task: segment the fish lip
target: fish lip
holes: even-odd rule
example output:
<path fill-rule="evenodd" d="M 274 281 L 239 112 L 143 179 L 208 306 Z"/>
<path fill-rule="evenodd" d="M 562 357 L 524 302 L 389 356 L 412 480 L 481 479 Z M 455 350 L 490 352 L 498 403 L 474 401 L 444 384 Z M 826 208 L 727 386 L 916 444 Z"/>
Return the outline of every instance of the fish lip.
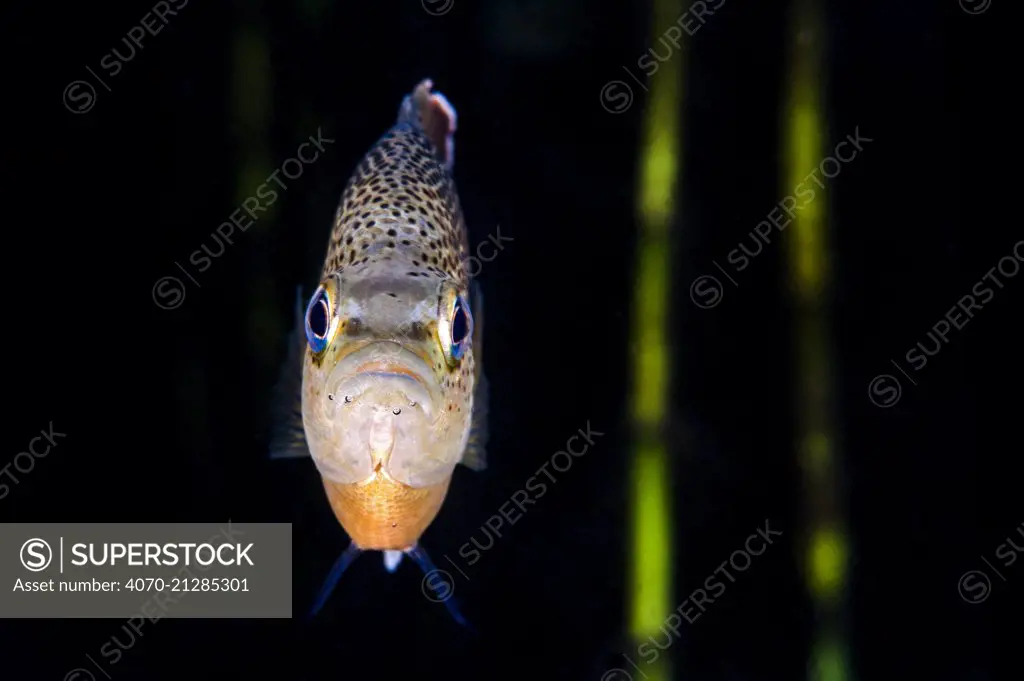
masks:
<path fill-rule="evenodd" d="M 431 404 L 422 405 L 430 409 L 439 398 L 439 390 L 431 372 L 429 361 L 403 344 L 389 340 L 379 340 L 369 342 L 344 356 L 337 364 L 331 372 L 328 383 L 332 393 L 346 379 L 361 375 L 373 375 L 414 381 L 429 397 Z M 380 357 L 382 347 L 388 347 L 385 351 L 386 359 Z"/>
<path fill-rule="evenodd" d="M 422 383 L 424 382 L 422 376 L 404 366 L 386 362 L 375 361 L 363 364 L 354 368 L 354 373 L 359 374 L 369 374 L 382 376 L 401 377 L 410 377 Z"/>

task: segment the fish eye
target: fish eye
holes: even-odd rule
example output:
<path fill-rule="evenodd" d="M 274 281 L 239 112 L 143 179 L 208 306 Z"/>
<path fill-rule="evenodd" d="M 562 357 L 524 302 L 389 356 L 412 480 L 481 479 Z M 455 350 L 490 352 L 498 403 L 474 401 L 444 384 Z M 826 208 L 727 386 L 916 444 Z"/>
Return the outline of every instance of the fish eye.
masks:
<path fill-rule="evenodd" d="M 469 308 L 461 295 L 455 298 L 451 319 L 451 354 L 454 359 L 461 359 L 471 337 L 473 321 Z"/>
<path fill-rule="evenodd" d="M 315 353 L 319 353 L 326 347 L 331 324 L 331 314 L 330 301 L 325 289 L 321 285 L 312 298 L 307 309 L 305 319 L 305 330 L 310 348 Z"/>

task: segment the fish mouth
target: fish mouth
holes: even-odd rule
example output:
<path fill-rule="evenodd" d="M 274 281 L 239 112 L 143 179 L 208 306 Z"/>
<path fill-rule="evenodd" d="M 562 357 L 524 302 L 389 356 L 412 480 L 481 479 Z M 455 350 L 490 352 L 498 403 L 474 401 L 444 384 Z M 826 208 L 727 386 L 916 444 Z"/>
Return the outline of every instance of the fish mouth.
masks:
<path fill-rule="evenodd" d="M 439 389 L 428 364 L 421 356 L 398 343 L 390 341 L 376 341 L 360 348 L 344 357 L 332 371 L 327 383 L 327 393 L 322 403 L 329 414 L 340 444 L 348 458 L 361 462 L 364 477 L 356 484 L 368 484 L 376 480 L 404 483 L 390 466 L 396 461 L 407 461 L 432 448 L 435 406 L 440 398 Z"/>
<path fill-rule="evenodd" d="M 422 383 L 424 379 L 419 374 L 402 365 L 377 361 L 370 361 L 355 368 L 354 372 L 360 374 L 367 374 L 379 377 L 411 378 Z"/>
<path fill-rule="evenodd" d="M 431 411 L 437 390 L 432 387 L 435 383 L 428 361 L 399 343 L 392 341 L 374 341 L 345 356 L 332 371 L 328 381 L 330 399 L 353 400 L 357 395 L 371 392 L 370 396 L 387 397 L 392 400 L 397 398 L 397 394 L 406 394 L 412 406 L 419 406 Z M 395 408 L 402 408 L 401 404 L 395 404 Z"/>

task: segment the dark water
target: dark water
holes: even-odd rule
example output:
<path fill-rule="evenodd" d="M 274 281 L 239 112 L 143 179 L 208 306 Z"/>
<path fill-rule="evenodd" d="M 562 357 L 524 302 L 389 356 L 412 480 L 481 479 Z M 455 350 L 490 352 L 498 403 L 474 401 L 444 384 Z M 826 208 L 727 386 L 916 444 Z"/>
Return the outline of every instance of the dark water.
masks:
<path fill-rule="evenodd" d="M 113 679 L 598 678 L 635 648 L 626 631 L 630 542 L 626 483 L 632 431 L 628 420 L 637 225 L 635 203 L 644 92 L 621 114 L 602 109 L 599 93 L 652 45 L 647 3 L 458 1 L 441 17 L 404 2 L 188 4 L 130 57 L 121 39 L 152 6 L 55 8 L 21 18 L 17 46 L 55 62 L 14 81 L 9 110 L 45 109 L 10 131 L 30 146 L 8 201 L 8 350 L 11 454 L 50 421 L 68 438 L 0 501 L 3 521 L 292 522 L 295 614 L 303 613 L 347 539 L 331 514 L 311 462 L 267 462 L 267 405 L 290 326 L 296 285 L 311 293 L 340 191 L 360 157 L 394 120 L 401 97 L 427 75 L 459 110 L 455 173 L 474 245 L 499 232 L 512 240 L 481 268 L 492 417 L 488 472 L 457 471 L 445 507 L 422 541 L 439 562 L 473 541 L 486 549 L 456 582 L 457 599 L 481 635 L 474 639 L 421 594 L 421 575 L 410 563 L 388 576 L 375 553 L 356 561 L 317 620 L 160 620 L 131 641 L 120 620 L 4 622 L 2 678 L 61 679 L 91 654 Z M 992 114 L 1004 67 L 987 32 L 1005 19 L 1004 2 L 976 16 L 943 2 L 829 3 L 825 103 L 829 141 L 859 129 L 874 142 L 836 181 L 828 214 L 832 285 L 827 300 L 840 506 L 850 533 L 851 553 L 842 620 L 854 678 L 994 679 L 1019 621 L 1024 572 L 1012 565 L 984 604 L 960 599 L 956 581 L 1021 525 L 1020 477 L 1006 472 L 1020 453 L 1020 332 L 1015 329 L 1024 275 L 1007 281 L 961 331 L 955 328 L 893 409 L 879 409 L 867 399 L 867 385 L 919 342 L 931 348 L 928 332 L 1022 238 L 1014 213 L 996 210 L 1015 160 L 982 161 L 1006 142 Z M 818 622 L 808 592 L 802 539 L 809 517 L 795 443 L 797 342 L 783 240 L 767 245 L 712 311 L 691 304 L 690 284 L 739 245 L 779 200 L 783 92 L 792 79 L 785 62 L 786 3 L 728 1 L 689 42 L 679 114 L 684 122 L 672 255 L 670 451 L 675 607 L 767 518 L 784 536 L 672 645 L 679 679 L 805 679 Z M 211 235 L 282 162 L 318 130 L 334 141 L 280 193 L 273 210 L 223 248 Z M 574 432 L 589 425 L 605 435 L 498 537 L 486 525 Z M 61 109 L 56 96 L 70 81 L 91 78 L 86 66 L 109 79 L 84 114 Z M 154 283 L 178 276 L 184 296 L 173 310 L 154 305 Z M 98 652 L 114 635 L 126 649 L 115 665 Z M 99 63 L 115 46 L 123 68 L 114 76 Z M 205 246 L 211 255 L 205 270 L 189 257 Z"/>

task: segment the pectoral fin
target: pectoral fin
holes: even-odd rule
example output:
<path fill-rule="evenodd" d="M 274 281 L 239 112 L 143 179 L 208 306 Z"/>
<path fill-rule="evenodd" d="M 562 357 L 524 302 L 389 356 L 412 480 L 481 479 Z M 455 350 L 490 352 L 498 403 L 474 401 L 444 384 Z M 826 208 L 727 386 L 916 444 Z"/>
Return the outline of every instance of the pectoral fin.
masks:
<path fill-rule="evenodd" d="M 461 462 L 470 469 L 478 472 L 486 469 L 486 446 L 488 438 L 488 387 L 486 377 L 481 373 L 477 378 L 477 384 L 475 390 L 471 430 Z"/>
<path fill-rule="evenodd" d="M 282 367 L 278 382 L 275 388 L 271 415 L 273 427 L 270 446 L 270 458 L 274 459 L 306 457 L 310 455 L 306 441 L 301 408 L 302 361 L 305 348 L 305 336 L 303 326 L 303 309 L 301 288 L 297 288 L 296 325 L 289 337 L 287 349 L 287 357 Z"/>
<path fill-rule="evenodd" d="M 482 367 L 483 360 L 482 343 L 483 315 L 483 298 L 479 283 L 474 281 L 471 286 L 472 306 L 474 325 L 473 349 L 476 369 L 475 374 L 475 387 L 470 435 L 461 462 L 470 469 L 478 472 L 486 469 L 486 446 L 489 434 L 488 424 L 489 404 L 489 386 Z"/>

